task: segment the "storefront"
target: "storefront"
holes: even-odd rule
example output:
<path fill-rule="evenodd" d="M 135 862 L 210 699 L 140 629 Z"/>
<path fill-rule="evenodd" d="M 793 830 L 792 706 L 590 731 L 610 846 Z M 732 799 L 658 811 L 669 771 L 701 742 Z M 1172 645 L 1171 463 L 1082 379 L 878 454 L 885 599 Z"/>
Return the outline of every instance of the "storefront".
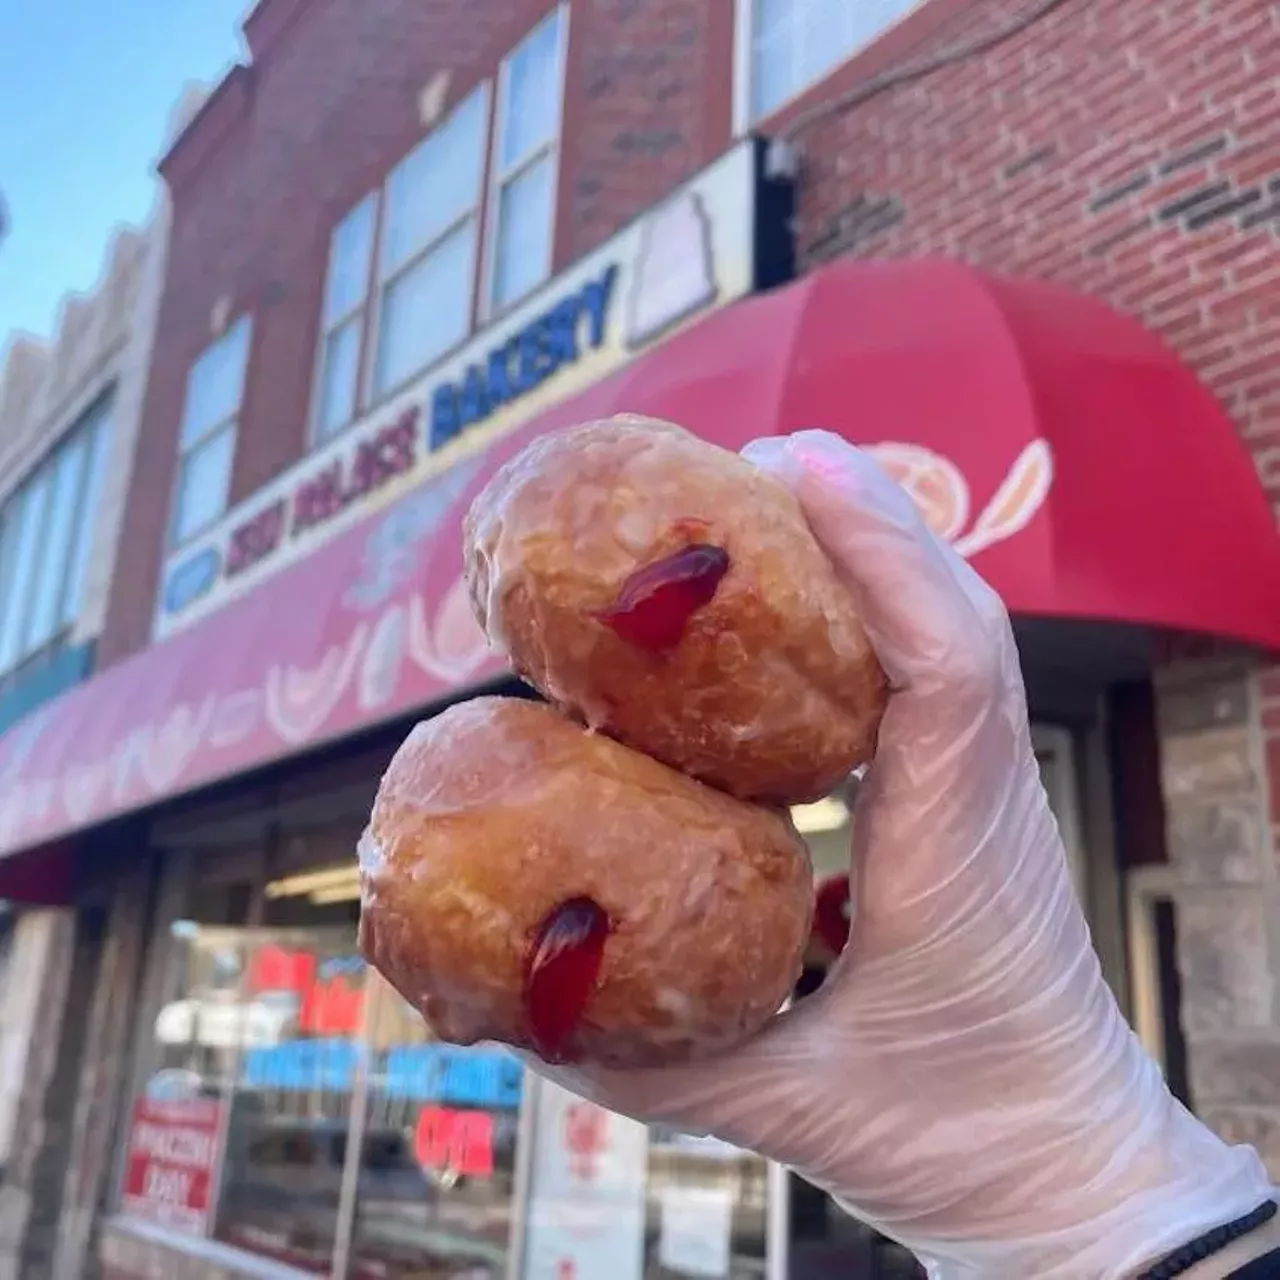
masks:
<path fill-rule="evenodd" d="M 153 863 L 132 1038 L 117 1070 L 116 1159 L 104 1162 L 99 1251 L 108 1274 L 514 1278 L 534 1280 L 911 1274 L 907 1263 L 779 1169 L 719 1144 L 643 1128 L 537 1083 L 503 1050 L 444 1047 L 356 955 L 354 846 L 380 769 L 412 717 L 508 677 L 471 617 L 460 575 L 460 515 L 485 478 L 531 435 L 622 410 L 670 417 L 733 449 L 756 437 L 820 423 L 871 449 L 914 495 L 930 524 L 998 586 L 1016 619 L 1042 767 L 1107 972 L 1125 1006 L 1158 1011 L 1161 993 L 1136 988 L 1124 920 L 1127 868 L 1162 859 L 1158 824 L 1141 837 L 1115 797 L 1142 789 L 1134 752 L 1115 759 L 1116 729 L 1139 734 L 1159 636 L 1220 635 L 1246 646 L 1280 647 L 1280 559 L 1271 518 L 1250 464 L 1217 404 L 1153 337 L 1096 303 L 1046 286 L 994 279 L 950 262 L 837 262 L 793 285 L 734 301 L 782 274 L 787 184 L 767 177 L 766 148 L 747 143 L 431 374 L 398 403 L 279 478 L 168 568 L 156 619 L 160 642 L 61 700 L 0 747 L 7 788 L 0 798 L 0 875 L 72 884 L 72 845 L 51 843 L 129 813 L 147 813 L 145 847 Z M 848 795 L 797 812 L 821 877 L 838 872 L 848 844 Z M 815 946 L 807 986 L 821 981 L 822 949 Z M 751 197 L 735 222 L 732 190 Z"/>
<path fill-rule="evenodd" d="M 538 1083 L 501 1047 L 459 1049 L 431 1041 L 419 1017 L 360 961 L 355 949 L 356 901 L 350 848 L 361 819 L 354 787 L 342 798 L 305 795 L 276 806 L 254 835 L 243 811 L 220 821 L 211 811 L 156 833 L 172 846 L 162 884 L 146 1006 L 140 1011 L 128 1136 L 116 1175 L 116 1215 L 103 1232 L 103 1258 L 110 1275 L 174 1274 L 195 1261 L 221 1275 L 341 1275 L 369 1280 L 391 1277 L 595 1276 L 625 1270 L 637 1277 L 684 1258 L 695 1274 L 765 1275 L 770 1174 L 762 1161 L 719 1145 L 651 1131 Z M 697 1271 L 697 1251 L 714 1251 Z"/>

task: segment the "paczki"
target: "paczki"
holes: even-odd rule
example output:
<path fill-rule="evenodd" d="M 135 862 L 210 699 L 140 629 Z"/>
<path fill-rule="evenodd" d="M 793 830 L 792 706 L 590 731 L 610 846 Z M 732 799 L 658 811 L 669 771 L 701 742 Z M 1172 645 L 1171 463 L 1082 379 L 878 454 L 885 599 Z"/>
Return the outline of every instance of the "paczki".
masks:
<path fill-rule="evenodd" d="M 872 755 L 887 684 L 848 594 L 810 532 L 797 500 L 781 483 L 737 457 L 668 424 L 627 416 L 542 438 L 508 463 L 475 500 L 464 524 L 465 570 L 476 616 L 519 671 L 555 705 L 487 698 L 460 704 L 414 729 L 382 781 L 362 850 L 361 949 L 441 1037 L 460 1043 L 497 1039 L 554 1060 L 588 1060 L 612 1066 L 656 1065 L 720 1053 L 760 1029 L 792 991 L 810 929 L 814 890 L 809 859 L 785 806 L 826 795 Z"/>

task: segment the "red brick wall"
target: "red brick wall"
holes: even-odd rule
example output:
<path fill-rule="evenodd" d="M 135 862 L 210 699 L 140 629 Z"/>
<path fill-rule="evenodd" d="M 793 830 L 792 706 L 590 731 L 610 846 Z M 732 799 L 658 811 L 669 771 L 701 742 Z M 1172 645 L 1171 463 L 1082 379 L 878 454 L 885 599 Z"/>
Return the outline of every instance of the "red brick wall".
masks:
<path fill-rule="evenodd" d="M 234 74 L 163 165 L 175 199 L 170 259 L 125 526 L 125 554 L 98 655 L 103 665 L 117 660 L 148 641 L 175 461 L 175 438 L 189 365 L 211 339 L 211 317 L 221 300 L 254 314 L 254 338 L 234 474 L 233 501 L 252 492 L 303 452 L 328 239 L 333 226 L 422 136 L 417 95 L 437 70 L 451 70 L 450 102 L 496 72 L 501 58 L 554 4 L 549 0 L 264 0 L 248 27 L 253 69 Z M 572 11 L 555 261 L 559 267 L 579 256 L 726 148 L 729 134 L 730 9 L 725 0 L 709 6 L 701 0 L 579 0 Z"/>
<path fill-rule="evenodd" d="M 795 131 L 806 164 L 798 223 L 803 257 L 811 263 L 841 252 L 886 256 L 945 253 L 995 270 L 1051 279 L 1106 300 L 1163 335 L 1219 395 L 1253 451 L 1273 498 L 1280 499 L 1280 183 L 1280 12 L 1267 0 L 1066 0 L 1019 35 L 842 112 L 833 111 Z M 929 1 L 893 35 L 899 61 L 965 43 L 1036 6 L 1038 0 Z M 784 127 L 801 110 L 855 88 L 886 65 L 881 50 L 851 64 L 773 125 Z"/>
<path fill-rule="evenodd" d="M 876 75 L 966 44 L 1037 7 L 1037 0 L 929 0 L 886 39 L 768 123 L 769 130 L 790 130 L 804 157 L 798 223 L 801 260 L 809 266 L 841 252 L 870 256 L 951 255 L 994 270 L 1053 280 L 1103 299 L 1162 335 L 1218 396 L 1256 460 L 1261 481 L 1280 515 L 1280 9 L 1268 0 L 1065 0 L 1025 30 L 985 51 L 878 94 L 846 111 L 815 109 L 856 93 Z M 1263 732 L 1270 789 L 1273 847 L 1280 851 L 1280 669 L 1261 678 Z"/>

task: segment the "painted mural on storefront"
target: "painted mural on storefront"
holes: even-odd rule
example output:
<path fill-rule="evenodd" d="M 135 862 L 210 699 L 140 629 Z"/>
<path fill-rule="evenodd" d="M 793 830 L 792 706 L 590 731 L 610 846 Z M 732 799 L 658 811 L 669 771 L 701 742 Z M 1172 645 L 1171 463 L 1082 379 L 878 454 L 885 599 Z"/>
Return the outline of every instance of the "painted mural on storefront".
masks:
<path fill-rule="evenodd" d="M 163 568 L 154 625 L 157 640 L 183 628 L 300 559 L 355 521 L 389 504 L 436 473 L 462 475 L 455 464 L 551 404 L 596 382 L 682 325 L 751 292 L 758 282 L 760 147 L 750 139 L 736 147 L 698 176 L 401 392 L 241 503 L 194 543 L 172 552 Z"/>

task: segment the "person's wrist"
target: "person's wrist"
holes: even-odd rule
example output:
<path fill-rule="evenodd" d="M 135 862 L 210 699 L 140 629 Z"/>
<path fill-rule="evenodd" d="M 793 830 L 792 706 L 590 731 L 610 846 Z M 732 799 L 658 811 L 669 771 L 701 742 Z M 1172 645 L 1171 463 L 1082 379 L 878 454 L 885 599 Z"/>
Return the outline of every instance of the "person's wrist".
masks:
<path fill-rule="evenodd" d="M 1125 1107 L 1099 1105 L 1099 1111 L 1112 1118 L 1086 1122 L 1070 1149 L 1063 1144 L 1050 1154 L 1046 1143 L 1022 1141 L 1027 1161 L 1017 1169 L 1016 1187 L 1029 1189 L 1025 1196 L 1009 1182 L 997 1204 L 1001 1222 L 970 1220 L 964 1239 L 952 1239 L 941 1249 L 905 1230 L 898 1236 L 924 1259 L 944 1262 L 972 1275 L 1135 1278 L 1193 1240 L 1258 1208 L 1275 1190 L 1255 1151 L 1247 1147 L 1230 1146 L 1168 1096 L 1161 1083 L 1160 1097 L 1127 1096 Z M 1183 1274 L 1195 1280 L 1218 1280 L 1275 1246 L 1270 1222 L 1264 1235 L 1261 1226 Z M 985 1219 L 994 1202 L 987 1198 L 981 1217 Z"/>
<path fill-rule="evenodd" d="M 1180 1276 L 1178 1280 L 1228 1280 L 1249 1263 L 1255 1261 L 1280 1248 L 1280 1216 L 1277 1216 L 1189 1268 Z M 1153 1258 L 1131 1272 L 1132 1276 L 1140 1276 L 1160 1259 Z"/>
<path fill-rule="evenodd" d="M 1142 1276 L 1163 1259 L 1214 1230 L 1254 1212 L 1272 1196 L 1274 1188 L 1256 1152 L 1249 1147 L 1229 1144 L 1166 1094 L 1163 1123 L 1156 1126 L 1127 1168 L 1133 1180 L 1117 1198 L 1113 1243 L 1123 1249 L 1141 1242 L 1140 1263 L 1128 1252 L 1123 1276 Z M 1197 1280 L 1216 1280 L 1270 1249 L 1275 1219 L 1254 1228 L 1180 1274 Z"/>

